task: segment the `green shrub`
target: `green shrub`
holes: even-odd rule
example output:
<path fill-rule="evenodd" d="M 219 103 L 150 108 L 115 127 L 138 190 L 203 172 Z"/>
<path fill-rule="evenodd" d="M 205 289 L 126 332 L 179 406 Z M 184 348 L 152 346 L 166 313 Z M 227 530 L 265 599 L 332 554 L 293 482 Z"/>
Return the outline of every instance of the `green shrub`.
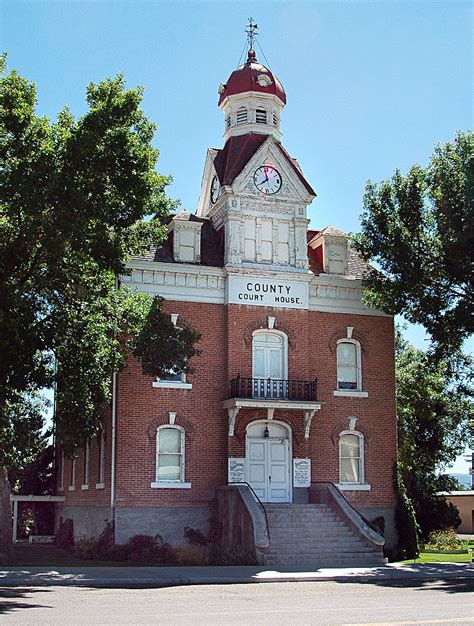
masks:
<path fill-rule="evenodd" d="M 181 565 L 200 566 L 210 565 L 210 557 L 208 548 L 205 546 L 194 544 L 190 544 L 177 547 L 175 556 L 177 564 Z"/>
<path fill-rule="evenodd" d="M 468 544 L 458 539 L 455 529 L 445 529 L 443 530 L 433 531 L 429 534 L 428 543 L 425 544 L 424 548 L 430 550 L 460 550 L 468 548 Z"/>
<path fill-rule="evenodd" d="M 74 553 L 76 557 L 87 560 L 91 560 L 95 558 L 94 557 L 97 542 L 93 539 L 85 537 L 81 537 L 74 545 Z"/>

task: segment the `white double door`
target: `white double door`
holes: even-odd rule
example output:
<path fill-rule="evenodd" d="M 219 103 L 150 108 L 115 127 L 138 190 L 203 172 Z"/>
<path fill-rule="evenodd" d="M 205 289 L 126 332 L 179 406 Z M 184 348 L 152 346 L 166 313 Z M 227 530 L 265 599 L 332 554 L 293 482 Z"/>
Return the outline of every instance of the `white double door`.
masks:
<path fill-rule="evenodd" d="M 289 442 L 287 438 L 277 437 L 247 437 L 246 461 L 247 481 L 262 502 L 290 502 L 290 475 L 289 452 Z"/>

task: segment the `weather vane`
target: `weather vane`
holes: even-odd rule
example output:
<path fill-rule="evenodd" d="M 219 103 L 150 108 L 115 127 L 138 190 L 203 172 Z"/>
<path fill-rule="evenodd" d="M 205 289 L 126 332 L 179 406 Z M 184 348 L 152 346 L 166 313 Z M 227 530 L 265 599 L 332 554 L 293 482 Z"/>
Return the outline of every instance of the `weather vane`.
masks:
<path fill-rule="evenodd" d="M 245 31 L 247 34 L 247 38 L 249 46 L 249 50 L 254 50 L 254 41 L 255 37 L 259 34 L 255 31 L 259 30 L 257 25 L 254 21 L 252 17 L 251 17 L 247 19 L 249 22 L 247 28 L 246 27 Z"/>

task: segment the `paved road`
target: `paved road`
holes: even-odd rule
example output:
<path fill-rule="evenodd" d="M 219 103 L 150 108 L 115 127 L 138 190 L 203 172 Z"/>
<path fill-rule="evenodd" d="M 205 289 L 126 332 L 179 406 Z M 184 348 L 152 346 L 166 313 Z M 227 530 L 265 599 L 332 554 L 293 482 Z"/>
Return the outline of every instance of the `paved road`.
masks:
<path fill-rule="evenodd" d="M 146 624 L 199 626 L 236 624 L 265 626 L 296 625 L 377 625 L 439 624 L 456 625 L 474 624 L 474 580 L 408 583 L 339 583 L 335 582 L 184 586 L 155 589 L 96 589 L 76 587 L 33 587 L 0 589 L 0 623 L 5 624 L 65 624 L 69 625 L 84 624 Z"/>

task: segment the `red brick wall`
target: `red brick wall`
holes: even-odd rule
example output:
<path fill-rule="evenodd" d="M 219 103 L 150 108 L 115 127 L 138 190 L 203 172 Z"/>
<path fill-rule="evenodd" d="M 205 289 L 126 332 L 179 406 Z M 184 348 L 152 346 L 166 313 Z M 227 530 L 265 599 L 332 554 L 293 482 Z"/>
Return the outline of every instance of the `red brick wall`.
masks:
<path fill-rule="evenodd" d="M 166 311 L 179 314 L 178 324 L 188 322 L 202 334 L 199 346 L 203 353 L 190 364 L 196 370 L 186 378 L 193 386 L 192 390 L 152 388 L 152 379 L 142 374 L 140 365 L 134 358 L 118 376 L 116 482 L 117 506 L 196 506 L 208 503 L 214 496 L 214 488 L 227 482 L 227 456 L 245 456 L 245 428 L 251 419 L 266 419 L 266 412 L 243 409 L 238 413 L 235 437 L 227 437 L 228 419 L 221 402 L 229 397 L 229 381 L 237 376 L 252 377 L 252 332 L 259 328 L 266 328 L 269 314 L 276 318 L 275 328 L 288 334 L 288 378 L 303 380 L 318 380 L 318 398 L 324 405 L 314 416 L 309 440 L 304 439 L 303 411 L 275 411 L 274 419 L 282 419 L 293 426 L 293 456 L 312 458 L 312 480 L 339 482 L 338 451 L 339 433 L 348 428 L 348 417 L 357 416 L 356 428 L 365 436 L 365 479 L 371 486 L 370 492 L 345 492 L 352 502 L 362 507 L 394 506 L 393 467 L 396 456 L 396 437 L 393 324 L 392 318 L 386 317 L 314 312 L 235 305 L 228 306 L 167 301 Z M 154 489 L 149 484 L 155 480 L 156 445 L 156 428 L 167 422 L 169 411 L 177 412 L 176 424 L 184 427 L 186 435 L 186 481 L 192 482 L 192 489 Z M 354 327 L 353 337 L 361 342 L 363 390 L 368 392 L 368 398 L 346 398 L 333 396 L 336 385 L 336 340 L 346 337 L 346 326 Z M 106 458 L 106 489 L 98 494 L 92 481 L 88 492 L 81 492 L 82 468 L 81 454 L 77 463 L 76 491 L 68 494 L 69 474 L 67 461 L 65 475 L 65 494 L 69 504 L 107 503 L 110 496 L 110 439 L 108 435 Z M 91 476 L 95 475 L 94 460 L 97 456 L 93 443 L 91 447 Z"/>

